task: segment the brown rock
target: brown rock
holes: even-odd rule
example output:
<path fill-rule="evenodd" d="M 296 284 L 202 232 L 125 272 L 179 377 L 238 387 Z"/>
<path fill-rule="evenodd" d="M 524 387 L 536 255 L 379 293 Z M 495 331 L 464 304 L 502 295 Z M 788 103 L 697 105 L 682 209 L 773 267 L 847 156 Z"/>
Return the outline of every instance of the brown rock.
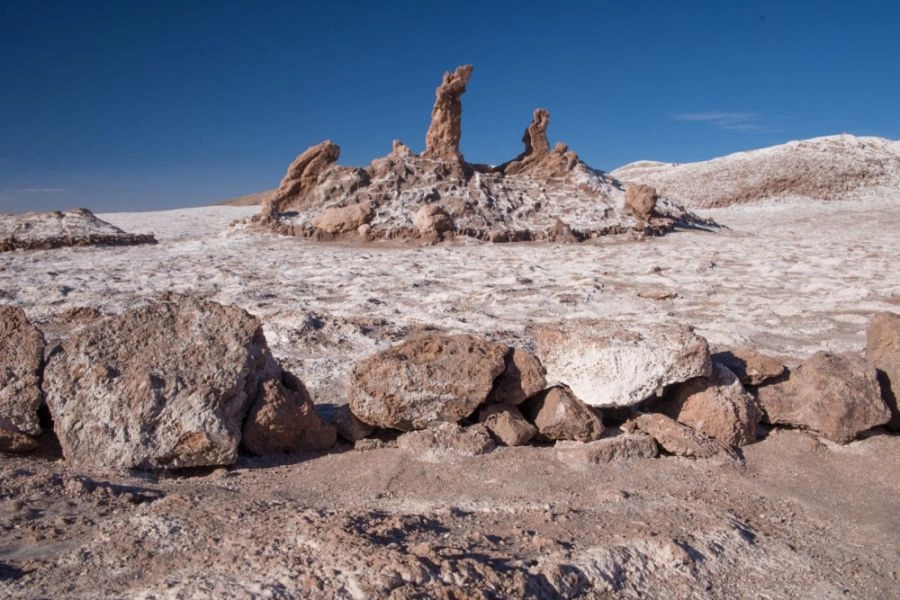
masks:
<path fill-rule="evenodd" d="M 504 357 L 508 348 L 470 335 L 458 335 L 450 336 L 432 333 L 413 338 L 358 362 L 351 371 L 350 408 L 355 416 L 369 425 L 404 430 L 420 429 L 441 421 L 455 422 L 472 414 L 485 400 L 492 389 L 494 380 L 505 368 Z"/>
<path fill-rule="evenodd" d="M 414 224 L 421 235 L 426 237 L 433 236 L 440 236 L 446 232 L 453 231 L 455 226 L 452 218 L 444 209 L 437 205 L 433 204 L 425 204 L 418 209 L 414 218 Z"/>
<path fill-rule="evenodd" d="M 516 407 L 503 404 L 488 404 L 479 411 L 479 420 L 489 431 L 492 435 L 504 445 L 509 446 L 517 446 L 527 444 L 537 433 L 535 426 L 528 422 Z"/>
<path fill-rule="evenodd" d="M 658 196 L 656 190 L 652 187 L 647 185 L 633 183 L 628 185 L 625 195 L 625 207 L 633 214 L 641 220 L 645 222 L 649 221 L 655 208 Z"/>
<path fill-rule="evenodd" d="M 533 397 L 522 405 L 523 413 L 537 428 L 539 438 L 545 440 L 572 440 L 585 442 L 599 439 L 604 429 L 601 419 L 593 410 L 578 399 L 569 388 L 561 387 L 554 387 Z"/>
<path fill-rule="evenodd" d="M 433 426 L 422 430 L 405 433 L 397 438 L 397 448 L 413 452 L 421 459 L 431 461 L 440 460 L 462 456 L 473 456 L 485 454 L 493 450 L 495 445 L 487 429 L 479 424 L 464 428 L 455 423 L 438 423 Z"/>
<path fill-rule="evenodd" d="M 539 108 L 535 110 L 533 118 L 523 135 L 522 141 L 525 146 L 524 152 L 501 168 L 506 174 L 511 175 L 524 171 L 532 164 L 542 159 L 551 153 L 546 131 L 549 125 L 549 114 L 546 110 Z"/>
<path fill-rule="evenodd" d="M 496 379 L 495 386 L 488 399 L 489 402 L 516 405 L 520 404 L 530 397 L 546 388 L 545 370 L 539 359 L 528 351 L 518 348 L 513 348 L 505 356 L 505 371 Z"/>
<path fill-rule="evenodd" d="M 243 428 L 243 445 L 251 453 L 262 456 L 284 452 L 298 452 L 306 450 L 323 450 L 332 447 L 336 440 L 336 430 L 321 419 L 316 412 L 314 405 L 304 385 L 295 377 L 288 373 L 282 373 L 280 377 L 274 377 L 264 382 L 261 390 Z"/>
<path fill-rule="evenodd" d="M 289 167 L 277 190 L 266 202 L 263 208 L 263 215 L 269 215 L 284 212 L 292 208 L 300 208 L 308 205 L 312 194 L 318 182 L 319 176 L 328 168 L 336 162 L 340 154 L 340 148 L 330 140 L 326 140 L 317 145 L 312 146 L 299 155 Z"/>
<path fill-rule="evenodd" d="M 21 439 L 21 434 L 36 435 L 42 433 L 37 411 L 43 400 L 41 385 L 41 371 L 43 367 L 44 339 L 41 333 L 28 319 L 25 313 L 21 308 L 3 305 L 0 309 L 0 433 L 4 432 L 8 441 L 6 445 L 11 452 L 13 448 L 25 448 L 29 444 Z"/>
<path fill-rule="evenodd" d="M 853 440 L 859 433 L 876 426 L 886 424 L 891 418 L 890 410 L 881 398 L 876 369 L 862 358 L 853 354 L 834 354 L 819 351 L 791 373 L 786 381 L 757 389 L 759 402 L 768 423 L 788 425 L 811 430 L 827 438 L 840 443 L 847 443 Z"/>
<path fill-rule="evenodd" d="M 882 398 L 891 411 L 891 419 L 886 426 L 889 430 L 900 431 L 900 410 L 898 410 L 898 398 L 900 398 L 900 315 L 888 312 L 882 312 L 874 316 L 868 325 L 867 334 L 866 359 L 876 367 L 881 390 Z"/>
<path fill-rule="evenodd" d="M 641 434 L 632 434 L 627 433 L 586 443 L 581 442 L 563 441 L 557 442 L 555 446 L 558 460 L 568 464 L 597 464 L 608 463 L 613 461 L 643 458 L 654 458 L 658 456 L 659 452 L 656 441 L 650 436 Z"/>
<path fill-rule="evenodd" d="M 37 440 L 30 436 L 14 430 L 12 427 L 0 420 L 0 452 L 15 453 L 24 453 L 35 449 L 39 446 Z"/>
<path fill-rule="evenodd" d="M 459 66 L 453 73 L 445 73 L 442 82 L 435 92 L 436 99 L 432 111 L 431 122 L 426 135 L 426 148 L 422 156 L 428 158 L 456 162 L 462 162 L 462 156 L 459 150 L 461 135 L 461 119 L 462 109 L 461 96 L 464 92 L 472 71 L 472 65 Z"/>
<path fill-rule="evenodd" d="M 332 424 L 336 429 L 339 436 L 350 442 L 356 442 L 369 436 L 374 432 L 374 428 L 359 420 L 351 411 L 349 405 L 341 405 L 336 410 L 332 420 Z"/>
<path fill-rule="evenodd" d="M 762 417 L 762 413 L 752 395 L 748 393 L 735 375 L 725 367 L 714 364 L 713 377 L 693 379 L 679 386 L 675 395 L 673 411 L 677 421 L 718 440 L 727 446 L 734 447 L 743 446 L 754 442 L 756 438 L 756 429 Z"/>
<path fill-rule="evenodd" d="M 173 294 L 160 301 L 87 325 L 72 335 L 50 359 L 44 373 L 46 399 L 66 461 L 98 467 L 131 468 L 172 468 L 232 464 L 236 458 L 244 419 L 258 392 L 260 382 L 270 376 L 274 362 L 270 356 L 260 322 L 241 308 Z"/>
<path fill-rule="evenodd" d="M 717 441 L 706 437 L 687 426 L 677 422 L 669 417 L 655 413 L 641 414 L 625 423 L 621 428 L 628 432 L 641 431 L 654 438 L 659 445 L 668 452 L 675 455 L 694 458 L 707 458 L 726 450 L 726 447 Z"/>
<path fill-rule="evenodd" d="M 758 386 L 768 381 L 781 377 L 785 371 L 785 366 L 778 360 L 759 353 L 749 348 L 740 347 L 732 350 L 713 354 L 712 358 L 714 362 L 721 364 L 733 372 L 744 385 Z"/>
<path fill-rule="evenodd" d="M 326 208 L 317 215 L 313 222 L 315 227 L 328 233 L 335 234 L 350 232 L 355 230 L 371 221 L 375 214 L 375 210 L 369 202 L 345 206 Z"/>

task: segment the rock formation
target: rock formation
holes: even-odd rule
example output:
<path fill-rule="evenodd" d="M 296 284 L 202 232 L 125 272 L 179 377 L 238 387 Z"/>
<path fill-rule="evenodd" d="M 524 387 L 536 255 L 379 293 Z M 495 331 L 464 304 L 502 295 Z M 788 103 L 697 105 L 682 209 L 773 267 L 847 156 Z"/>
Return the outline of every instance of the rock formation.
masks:
<path fill-rule="evenodd" d="M 868 324 L 867 332 L 866 359 L 876 367 L 882 394 L 882 398 L 891 411 L 891 419 L 887 424 L 887 428 L 896 431 L 900 431 L 900 410 L 898 410 L 898 398 L 900 398 L 900 314 L 885 312 L 876 314 Z"/>
<path fill-rule="evenodd" d="M 42 432 L 37 412 L 43 398 L 41 387 L 41 374 L 43 366 L 44 339 L 41 333 L 29 320 L 21 308 L 9 306 L 0 306 L 0 451 L 19 451 L 31 449 L 32 444 L 29 436 L 36 436 Z"/>
<path fill-rule="evenodd" d="M 566 387 L 555 386 L 533 397 L 522 406 L 523 412 L 536 427 L 538 438 L 545 440 L 571 440 L 585 442 L 599 439 L 603 433 L 604 427 L 600 417 L 581 401 Z"/>
<path fill-rule="evenodd" d="M 271 195 L 254 221 L 276 233 L 324 240 L 347 239 L 365 240 L 410 239 L 434 242 L 461 236 L 496 242 L 540 240 L 557 241 L 582 241 L 606 235 L 637 231 L 646 234 L 663 234 L 682 222 L 704 226 L 711 225 L 661 197 L 648 208 L 646 201 L 629 208 L 622 183 L 586 165 L 567 145 L 559 143 L 551 149 L 547 136 L 549 112 L 538 108 L 523 137 L 524 152 L 515 159 L 496 167 L 466 163 L 460 151 L 462 97 L 473 69 L 465 65 L 446 75 L 437 90 L 425 150 L 419 155 L 395 139 L 390 153 L 362 168 L 338 166 L 339 147 L 327 140 L 304 151 L 290 166 L 278 189 Z"/>
<path fill-rule="evenodd" d="M 77 208 L 64 211 L 36 212 L 20 214 L 0 214 L 0 252 L 14 250 L 49 249 L 70 246 L 109 245 L 131 245 L 157 242 L 152 234 L 138 234 L 128 233 L 98 218 L 89 209 Z"/>
<path fill-rule="evenodd" d="M 669 417 L 656 413 L 647 413 L 636 416 L 621 427 L 628 433 L 642 432 L 654 438 L 661 448 L 674 455 L 692 458 L 708 458 L 726 450 L 725 446 L 717 441 L 697 432 L 690 427 L 677 422 Z"/>

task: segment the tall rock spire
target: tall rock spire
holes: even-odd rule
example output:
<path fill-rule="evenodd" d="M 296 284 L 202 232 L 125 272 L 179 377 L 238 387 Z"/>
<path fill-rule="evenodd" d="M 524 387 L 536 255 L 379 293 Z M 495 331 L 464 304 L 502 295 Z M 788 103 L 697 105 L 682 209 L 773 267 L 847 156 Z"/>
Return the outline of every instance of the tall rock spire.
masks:
<path fill-rule="evenodd" d="M 423 157 L 456 162 L 462 162 L 462 156 L 459 149 L 461 135 L 461 119 L 462 109 L 461 96 L 464 92 L 472 71 L 472 65 L 459 66 L 454 72 L 444 74 L 442 82 L 436 90 L 434 106 L 432 110 L 431 122 L 426 137 L 426 148 Z"/>

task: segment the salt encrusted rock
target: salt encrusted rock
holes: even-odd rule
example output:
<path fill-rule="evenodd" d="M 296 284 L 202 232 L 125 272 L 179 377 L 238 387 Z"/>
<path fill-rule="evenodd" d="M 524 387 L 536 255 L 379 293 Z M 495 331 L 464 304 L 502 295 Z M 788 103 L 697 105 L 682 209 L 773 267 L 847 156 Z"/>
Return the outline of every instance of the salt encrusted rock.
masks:
<path fill-rule="evenodd" d="M 455 422 L 472 414 L 491 392 L 494 380 L 505 368 L 504 357 L 508 349 L 505 345 L 494 343 L 469 335 L 450 336 L 432 333 L 410 339 L 358 362 L 352 369 L 350 391 L 350 408 L 355 416 L 369 425 L 404 430 L 421 429 L 438 422 Z"/>
<path fill-rule="evenodd" d="M 641 220 L 646 222 L 650 220 L 655 209 L 658 197 L 655 189 L 648 185 L 632 183 L 628 185 L 625 195 L 625 207 Z"/>
<path fill-rule="evenodd" d="M 890 409 L 892 416 L 886 427 L 894 431 L 900 431 L 900 410 L 898 410 L 898 398 L 900 398 L 900 315 L 889 312 L 883 312 L 875 315 L 869 323 L 867 330 L 866 359 L 876 367 L 883 400 Z"/>
<path fill-rule="evenodd" d="M 336 429 L 339 436 L 350 442 L 356 442 L 369 436 L 374 432 L 374 428 L 359 420 L 351 411 L 349 405 L 341 405 L 336 409 L 332 420 L 332 424 Z"/>
<path fill-rule="evenodd" d="M 265 381 L 244 425 L 242 443 L 249 452 L 260 456 L 288 452 L 298 452 L 306 450 L 323 450 L 332 447 L 336 440 L 336 430 L 319 417 L 307 390 L 300 380 L 288 373 L 282 372 L 280 377 L 276 376 Z"/>
<path fill-rule="evenodd" d="M 20 214 L 0 214 L 0 252 L 13 250 L 46 249 L 70 246 L 156 244 L 153 234 L 135 234 L 126 232 L 98 218 L 89 210 L 82 208 L 76 208 L 63 211 L 35 212 Z"/>
<path fill-rule="evenodd" d="M 713 439 L 706 437 L 687 426 L 677 422 L 669 417 L 655 413 L 640 414 L 622 425 L 622 429 L 631 433 L 640 431 L 654 438 L 661 448 L 672 454 L 693 458 L 708 458 L 726 450 L 724 445 Z"/>
<path fill-rule="evenodd" d="M 446 72 L 440 85 L 436 90 L 430 125 L 426 135 L 426 147 L 423 156 L 428 158 L 456 162 L 462 162 L 462 157 L 459 148 L 461 136 L 461 125 L 462 105 L 460 97 L 465 92 L 467 84 L 472 72 L 472 65 L 459 66 L 453 73 Z"/>
<path fill-rule="evenodd" d="M 271 376 L 272 362 L 259 321 L 242 309 L 191 297 L 172 295 L 165 299 L 88 325 L 72 335 L 46 365 L 44 381 L 47 402 L 65 458 L 72 463 L 101 467 L 156 469 L 231 464 L 236 459 L 243 421 L 259 390 L 260 381 Z"/>
<path fill-rule="evenodd" d="M 320 175 L 327 169 L 336 162 L 340 154 L 340 148 L 328 139 L 318 144 L 309 148 L 299 155 L 289 167 L 277 190 L 267 201 L 263 208 L 263 213 L 267 215 L 283 212 L 291 208 L 298 208 L 306 206 L 312 197 Z"/>
<path fill-rule="evenodd" d="M 740 347 L 727 351 L 712 354 L 713 361 L 726 367 L 733 372 L 744 385 L 758 386 L 782 376 L 785 371 L 785 366 L 778 360 L 745 347 Z"/>
<path fill-rule="evenodd" d="M 375 214 L 375 210 L 370 203 L 365 202 L 358 204 L 352 204 L 347 206 L 326 208 L 317 215 L 313 222 L 314 227 L 331 234 L 336 234 L 354 231 L 371 221 Z"/>
<path fill-rule="evenodd" d="M 421 430 L 405 433 L 397 438 L 397 447 L 401 449 L 416 453 L 417 457 L 424 460 L 438 460 L 463 456 L 473 456 L 485 454 L 493 450 L 495 445 L 487 429 L 479 424 L 474 425 L 464 428 L 455 423 L 440 423 L 432 427 Z"/>
<path fill-rule="evenodd" d="M 600 320 L 569 320 L 558 324 L 541 326 L 536 329 L 537 353 L 546 369 L 548 382 L 567 384 L 579 399 L 590 405 L 598 407 L 622 407 L 635 405 L 661 392 L 667 386 L 694 378 L 711 375 L 712 368 L 707 341 L 694 333 L 690 327 L 674 324 L 629 324 Z"/>
<path fill-rule="evenodd" d="M 6 451 L 26 450 L 29 445 L 21 436 L 41 434 L 41 428 L 37 412 L 43 399 L 41 384 L 41 371 L 43 367 L 44 340 L 42 334 L 29 320 L 22 308 L 0 305 L 0 434 L 6 432 Z"/>
<path fill-rule="evenodd" d="M 502 404 L 488 404 L 479 411 L 479 420 L 500 443 L 507 446 L 518 446 L 526 444 L 536 435 L 537 431 L 536 427 L 527 421 L 519 410 L 514 406 Z"/>
<path fill-rule="evenodd" d="M 592 410 L 578 399 L 567 387 L 553 387 L 533 397 L 521 405 L 523 414 L 536 426 L 538 433 L 537 437 L 544 440 L 572 440 L 585 442 L 599 439 L 603 433 L 604 428 L 600 417 Z"/>
<path fill-rule="evenodd" d="M 528 351 L 518 348 L 513 348 L 506 354 L 504 371 L 495 382 L 495 386 L 488 399 L 489 402 L 516 405 L 520 404 L 530 397 L 546 388 L 545 370 L 539 359 Z"/>
<path fill-rule="evenodd" d="M 677 421 L 718 440 L 727 446 L 734 447 L 743 446 L 754 442 L 756 438 L 756 429 L 762 417 L 762 413 L 755 399 L 743 386 L 736 376 L 726 367 L 715 364 L 712 378 L 699 378 L 691 380 L 679 386 L 676 392 L 672 412 Z"/>
<path fill-rule="evenodd" d="M 847 443 L 855 439 L 858 434 L 873 427 L 886 424 L 891 418 L 890 410 L 882 400 L 875 367 L 859 356 L 847 353 L 837 354 L 818 352 L 796 369 L 792 371 L 786 381 L 757 389 L 759 403 L 768 423 L 787 425 L 811 430 L 835 442 Z"/>
<path fill-rule="evenodd" d="M 608 463 L 613 461 L 643 458 L 654 458 L 658 456 L 659 452 L 656 441 L 650 436 L 641 434 L 632 434 L 627 433 L 586 443 L 581 442 L 561 441 L 555 444 L 557 459 L 568 464 L 595 464 Z"/>
<path fill-rule="evenodd" d="M 444 209 L 437 205 L 433 204 L 425 204 L 418 209 L 414 218 L 414 224 L 421 235 L 426 237 L 433 236 L 439 236 L 446 232 L 454 231 L 454 223 L 452 218 Z"/>

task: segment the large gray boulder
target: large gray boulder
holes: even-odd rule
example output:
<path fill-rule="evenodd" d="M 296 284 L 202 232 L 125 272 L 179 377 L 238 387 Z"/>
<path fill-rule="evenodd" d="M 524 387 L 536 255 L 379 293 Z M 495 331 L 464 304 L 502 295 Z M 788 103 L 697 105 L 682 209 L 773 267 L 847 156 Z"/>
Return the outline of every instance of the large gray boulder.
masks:
<path fill-rule="evenodd" d="M 7 451 L 16 451 L 30 449 L 27 436 L 34 436 L 42 433 L 37 411 L 43 399 L 41 387 L 41 371 L 43 364 L 44 340 L 42 334 L 29 320 L 21 308 L 10 306 L 0 306 L 0 428 L 5 434 L 2 438 L 9 441 L 0 444 Z"/>
<path fill-rule="evenodd" d="M 707 342 L 688 327 L 675 324 L 624 324 L 609 320 L 568 320 L 554 325 L 546 325 L 536 328 L 537 353 L 546 369 L 548 383 L 564 383 L 585 403 L 598 407 L 625 407 L 634 405 L 662 392 L 666 386 L 711 374 L 711 361 Z"/>
<path fill-rule="evenodd" d="M 350 408 L 355 416 L 368 425 L 408 431 L 425 428 L 438 422 L 456 422 L 471 415 L 486 399 L 492 390 L 495 380 L 505 369 L 504 357 L 508 350 L 507 346 L 467 335 L 424 334 L 377 353 L 357 363 L 352 370 L 350 390 Z"/>
<path fill-rule="evenodd" d="M 277 376 L 277 369 L 269 353 L 260 322 L 242 309 L 195 298 L 174 295 L 160 301 L 93 323 L 74 333 L 50 359 L 45 370 L 46 399 L 66 461 L 82 465 L 117 468 L 166 469 L 231 464 L 236 460 L 244 418 L 257 396 L 263 379 Z"/>

